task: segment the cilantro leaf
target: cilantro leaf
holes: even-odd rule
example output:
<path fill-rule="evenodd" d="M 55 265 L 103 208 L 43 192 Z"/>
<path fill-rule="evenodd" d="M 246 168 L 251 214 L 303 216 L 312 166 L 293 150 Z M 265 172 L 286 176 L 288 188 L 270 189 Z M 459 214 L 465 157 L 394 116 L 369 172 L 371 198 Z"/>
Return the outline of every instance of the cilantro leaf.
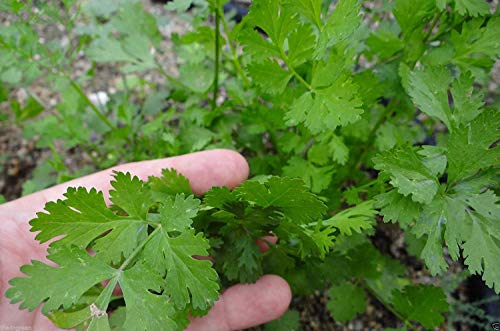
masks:
<path fill-rule="evenodd" d="M 490 6 L 486 1 L 482 0 L 455 0 L 455 9 L 459 14 L 464 15 L 468 14 L 471 16 L 487 15 L 490 10 Z"/>
<path fill-rule="evenodd" d="M 177 329 L 177 324 L 172 320 L 175 310 L 172 303 L 167 295 L 154 293 L 160 293 L 165 286 L 165 280 L 156 272 L 146 265 L 141 264 L 124 271 L 121 276 L 119 282 L 126 305 L 126 319 L 123 327 L 128 330 L 159 330 L 166 329 L 173 330 Z"/>
<path fill-rule="evenodd" d="M 478 116 L 483 105 L 483 95 L 480 93 L 476 93 L 473 88 L 474 79 L 470 71 L 462 74 L 459 78 L 455 79 L 450 90 L 453 97 L 454 108 L 454 116 L 458 125 L 464 125 L 468 123 Z"/>
<path fill-rule="evenodd" d="M 343 43 L 348 44 L 348 40 L 354 35 L 361 23 L 361 19 L 360 10 L 361 6 L 359 1 L 355 0 L 340 0 L 337 4 L 334 10 L 325 23 L 322 28 L 322 32 L 319 37 L 314 54 L 316 59 L 324 58 L 323 57 L 329 47 Z"/>
<path fill-rule="evenodd" d="M 424 234 L 428 235 L 427 241 L 420 255 L 425 261 L 432 274 L 437 274 L 443 271 L 448 267 L 443 255 L 442 237 L 445 233 L 448 248 L 451 255 L 455 260 L 458 256 L 463 230 L 464 224 L 462 215 L 464 208 L 460 202 L 448 196 L 439 196 L 433 201 L 424 207 L 420 218 L 413 229 L 413 232 L 419 237 Z"/>
<path fill-rule="evenodd" d="M 274 177 L 270 177 L 266 182 L 262 183 L 255 181 L 248 181 L 239 186 L 236 190 L 244 199 L 259 206 L 266 208 L 271 207 L 279 207 L 289 219 L 300 224 L 316 220 L 322 216 L 326 210 L 326 206 L 314 195 L 308 192 L 303 182 L 299 179 L 295 179 Z"/>
<path fill-rule="evenodd" d="M 296 12 L 308 20 L 313 23 L 319 28 L 322 26 L 321 14 L 322 0 L 285 0 L 283 4 L 293 12 Z"/>
<path fill-rule="evenodd" d="M 363 312 L 366 307 L 366 295 L 363 289 L 351 283 L 334 284 L 328 292 L 329 298 L 327 305 L 327 307 L 334 319 L 339 322 L 346 322 L 354 318 L 359 313 Z"/>
<path fill-rule="evenodd" d="M 338 229 L 342 234 L 350 236 L 354 230 L 354 232 L 362 233 L 362 231 L 372 228 L 374 224 L 374 218 L 377 212 L 373 208 L 373 201 L 365 201 L 353 207 L 343 210 L 332 217 L 322 222 L 322 224 L 326 226 L 330 225 Z"/>
<path fill-rule="evenodd" d="M 442 121 L 451 130 L 453 129 L 451 119 L 451 111 L 448 102 L 448 95 L 447 91 L 448 87 L 451 82 L 451 75 L 445 68 L 435 67 L 429 67 L 424 70 L 413 71 L 410 75 L 410 88 L 409 93 L 415 103 L 423 112 Z"/>
<path fill-rule="evenodd" d="M 448 312 L 449 307 L 442 289 L 431 285 L 419 285 L 415 286 L 408 286 L 403 289 L 403 291 L 396 291 L 393 294 L 393 302 L 398 312 L 400 312 L 408 321 L 416 321 L 423 325 L 425 328 L 430 329 L 438 326 L 444 322 L 444 318 L 443 313 Z"/>
<path fill-rule="evenodd" d="M 29 277 L 27 278 L 14 278 L 9 282 L 12 287 L 8 289 L 5 295 L 10 298 L 12 303 L 23 301 L 20 306 L 21 309 L 28 309 L 32 311 L 40 304 L 45 301 L 45 303 L 42 308 L 42 313 L 46 314 L 62 306 L 67 309 L 77 302 L 83 294 L 93 286 L 103 281 L 111 278 L 116 274 L 116 270 L 110 267 L 103 262 L 90 256 L 85 250 L 74 246 L 67 247 L 50 248 L 48 259 L 58 264 L 58 267 L 52 267 L 38 261 L 33 261 L 31 265 L 25 265 L 20 270 Z"/>
<path fill-rule="evenodd" d="M 380 194 L 375 197 L 375 207 L 381 209 L 380 213 L 384 218 L 384 222 L 399 222 L 404 227 L 406 227 L 420 216 L 421 206 L 409 197 L 399 194 L 396 189 Z"/>
<path fill-rule="evenodd" d="M 162 227 L 158 227 L 156 231 L 144 248 L 142 253 L 145 261 L 155 270 L 161 274 L 166 273 L 164 292 L 170 296 L 175 306 L 182 309 L 190 302 L 195 309 L 199 309 L 206 310 L 218 297 L 218 292 L 219 286 L 217 282 L 217 273 L 212 269 L 210 261 L 204 260 L 197 260 L 192 256 L 207 256 L 209 245 L 207 240 L 203 238 L 201 233 L 196 235 L 191 231 L 186 231 L 178 236 L 174 237 L 167 232 L 169 217 L 162 220 Z"/>
<path fill-rule="evenodd" d="M 190 185 L 189 180 L 181 174 L 177 173 L 176 169 L 163 169 L 160 177 L 156 177 L 150 176 L 148 180 L 152 193 L 156 200 L 163 200 L 170 196 L 175 195 L 181 193 L 187 195 L 193 194 Z"/>
<path fill-rule="evenodd" d="M 284 176 L 301 178 L 304 182 L 311 190 L 311 191 L 316 193 L 321 191 L 327 188 L 331 182 L 333 171 L 333 166 L 326 166 L 320 167 L 316 166 L 310 162 L 299 157 L 291 157 L 288 163 L 283 169 L 283 174 Z"/>
<path fill-rule="evenodd" d="M 448 145 L 448 151 L 447 155 L 448 161 L 448 183 L 453 183 L 458 180 L 471 176 L 481 169 L 485 169 L 498 163 L 498 146 L 491 148 L 492 144 L 500 138 L 500 133 L 497 129 L 500 125 L 500 113 L 496 110 L 490 109 L 484 111 L 469 124 L 461 126 L 450 135 Z"/>
<path fill-rule="evenodd" d="M 114 179 L 111 183 L 114 189 L 110 191 L 110 200 L 117 206 L 124 210 L 129 216 L 144 220 L 146 220 L 147 213 L 153 203 L 150 191 L 145 188 L 144 183 L 136 176 L 132 177 L 129 173 L 119 173 L 115 173 Z"/>
<path fill-rule="evenodd" d="M 175 195 L 176 198 L 170 197 L 165 200 L 159 209 L 160 218 L 164 227 L 165 227 L 166 231 L 177 231 L 181 232 L 189 228 L 192 224 L 192 220 L 197 214 L 199 209 L 200 201 L 192 196 L 185 197 L 183 193 Z"/>
<path fill-rule="evenodd" d="M 278 94 L 282 93 L 285 89 L 289 81 L 292 77 L 292 73 L 282 68 L 276 61 L 267 60 L 261 63 L 252 63 L 247 66 L 248 74 L 254 79 L 255 83 L 261 87 L 263 91 L 272 94 Z"/>
<path fill-rule="evenodd" d="M 50 202 L 46 204 L 45 209 L 47 213 L 42 212 L 37 213 L 37 217 L 30 222 L 33 231 L 40 231 L 35 238 L 41 242 L 45 242 L 57 236 L 66 235 L 50 245 L 56 245 L 71 244 L 82 247 L 87 247 L 92 240 L 109 230 L 130 225 L 130 222 L 139 226 L 144 220 L 115 215 L 106 205 L 102 193 L 92 189 L 88 191 L 84 188 L 79 188 L 69 188 L 65 194 L 66 200 L 59 200 L 56 202 Z"/>
<path fill-rule="evenodd" d="M 409 36 L 414 31 L 419 28 L 424 26 L 430 18 L 434 11 L 436 5 L 434 0 L 423 0 L 419 1 L 407 0 L 396 0 L 394 6 L 393 13 L 401 29 L 406 36 Z"/>
<path fill-rule="evenodd" d="M 231 280 L 238 280 L 239 282 L 246 283 L 255 282 L 263 274 L 262 265 L 263 256 L 255 242 L 254 238 L 245 233 L 243 229 L 232 231 L 229 241 L 225 243 L 232 248 L 225 251 L 224 258 L 223 269 L 226 276 Z"/>
<path fill-rule="evenodd" d="M 265 324 L 264 329 L 266 331 L 300 331 L 300 326 L 299 322 L 300 320 L 300 315 L 298 311 L 294 310 L 288 310 L 278 319 Z"/>
<path fill-rule="evenodd" d="M 411 195 L 413 202 L 430 203 L 438 190 L 439 184 L 437 179 L 422 162 L 412 148 L 399 148 L 381 153 L 373 159 L 375 165 L 375 169 L 382 171 L 382 173 L 389 175 L 391 179 L 390 183 L 397 188 L 399 193 L 405 196 Z"/>
<path fill-rule="evenodd" d="M 275 45 L 281 49 L 283 46 L 286 39 L 289 34 L 297 25 L 297 19 L 291 10 L 284 6 L 280 6 L 280 0 L 258 0 L 252 2 L 249 13 L 245 19 L 246 24 L 254 25 L 253 27 L 257 26 L 263 30 Z"/>
<path fill-rule="evenodd" d="M 500 237 L 500 226 L 498 223 L 498 215 L 500 215 L 500 207 L 498 203 L 498 197 L 491 191 L 487 191 L 483 193 L 471 195 L 465 197 L 465 201 L 474 212 L 467 213 L 467 218 L 471 221 L 471 226 L 468 230 L 468 235 L 463 246 L 463 254 L 465 258 L 465 263 L 469 268 L 472 273 L 481 274 L 487 285 L 493 288 L 498 294 L 500 291 L 500 268 L 497 262 L 500 251 L 500 247 L 499 243 Z"/>
<path fill-rule="evenodd" d="M 363 112 L 361 100 L 358 95 L 358 88 L 348 76 L 342 75 L 331 85 L 326 88 L 319 89 L 314 92 L 306 92 L 301 96 L 295 100 L 286 116 L 288 123 L 292 125 L 302 122 L 314 133 L 318 133 L 332 131 L 340 126 L 344 126 L 359 119 Z"/>
<path fill-rule="evenodd" d="M 288 37 L 288 58 L 292 66 L 298 66 L 305 62 L 311 58 L 316 40 L 316 37 L 311 27 L 307 25 L 302 24 L 297 27 Z"/>
<path fill-rule="evenodd" d="M 453 46 L 454 52 L 452 62 L 465 69 L 471 71 L 477 75 L 478 69 L 485 65 L 478 62 L 477 57 L 482 55 L 493 59 L 500 56 L 500 47 L 497 41 L 497 32 L 500 27 L 500 17 L 492 17 L 484 27 L 484 19 L 479 18 L 467 21 L 463 24 L 460 32 L 453 30 L 450 36 L 450 41 Z M 491 67 L 492 63 L 488 62 L 485 67 Z"/>

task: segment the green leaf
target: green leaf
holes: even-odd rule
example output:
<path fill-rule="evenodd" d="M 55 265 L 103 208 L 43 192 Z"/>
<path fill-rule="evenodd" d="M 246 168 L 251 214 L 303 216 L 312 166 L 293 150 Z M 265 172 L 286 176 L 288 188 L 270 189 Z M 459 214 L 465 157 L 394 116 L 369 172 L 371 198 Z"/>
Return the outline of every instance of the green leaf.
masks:
<path fill-rule="evenodd" d="M 175 310 L 172 302 L 166 294 L 159 294 L 165 286 L 165 280 L 156 272 L 144 264 L 139 264 L 123 272 L 119 281 L 120 286 L 122 290 L 126 306 L 126 318 L 123 327 L 127 330 L 135 330 L 142 331 L 167 329 L 172 330 L 177 329 L 177 325 L 173 318 Z"/>
<path fill-rule="evenodd" d="M 316 27 L 321 28 L 322 24 L 321 15 L 322 4 L 322 0 L 284 0 L 284 6 L 290 9 L 290 11 L 299 13 L 300 15 L 316 25 Z"/>
<path fill-rule="evenodd" d="M 415 286 L 406 286 L 402 292 L 398 291 L 393 294 L 393 300 L 394 306 L 408 321 L 415 321 L 423 325 L 425 328 L 430 329 L 437 327 L 444 322 L 444 313 L 448 312 L 449 306 L 446 300 L 446 297 L 441 288 L 429 285 L 419 285 Z"/>
<path fill-rule="evenodd" d="M 384 152 L 380 154 L 373 159 L 375 169 L 382 171 L 383 174 L 388 174 L 391 179 L 390 183 L 397 188 L 399 193 L 405 196 L 411 195 L 413 201 L 423 203 L 430 203 L 437 192 L 439 187 L 437 179 L 422 162 L 412 148 L 399 148 Z"/>
<path fill-rule="evenodd" d="M 500 213 L 500 206 L 498 203 L 498 197 L 491 191 L 487 191 L 483 193 L 471 195 L 465 197 L 465 201 L 474 212 L 467 213 L 467 218 L 471 220 L 472 225 L 468 230 L 463 246 L 463 254 L 465 258 L 465 263 L 472 273 L 481 274 L 486 284 L 495 290 L 495 292 L 500 293 L 500 268 L 497 262 L 500 251 L 500 225 L 498 221 Z"/>
<path fill-rule="evenodd" d="M 500 132 L 498 128 L 500 125 L 500 112 L 494 109 L 490 109 L 484 111 L 469 124 L 461 126 L 449 135 L 448 150 L 447 156 L 448 160 L 448 182 L 453 183 L 456 181 L 473 175 L 482 169 L 486 169 L 491 166 L 498 164 L 498 146 L 491 147 L 500 137 Z"/>
<path fill-rule="evenodd" d="M 28 119 L 37 117 L 41 113 L 45 110 L 45 107 L 40 103 L 38 99 L 30 95 L 27 101 L 26 100 L 25 106 L 21 108 L 20 106 L 14 108 L 14 104 L 11 104 L 11 108 L 16 116 L 16 121 L 21 122 Z"/>
<path fill-rule="evenodd" d="M 226 248 L 226 252 L 224 252 L 224 262 L 222 267 L 229 280 L 236 280 L 242 283 L 253 283 L 263 274 L 262 263 L 263 256 L 253 237 L 250 236 L 242 229 L 231 232 L 229 240 L 225 242 Z"/>
<path fill-rule="evenodd" d="M 421 210 L 421 205 L 415 202 L 409 197 L 399 194 L 396 189 L 395 189 L 388 192 L 379 194 L 375 198 L 375 208 L 381 208 L 380 213 L 384 218 L 384 222 L 399 222 L 405 229 L 410 223 L 419 218 Z"/>
<path fill-rule="evenodd" d="M 251 55 L 253 61 L 260 63 L 266 60 L 271 57 L 280 58 L 281 56 L 280 48 L 274 44 L 271 40 L 262 36 L 259 32 L 252 29 L 242 29 L 238 35 L 238 39 L 243 45 L 243 49 L 245 54 Z"/>
<path fill-rule="evenodd" d="M 412 98 L 415 104 L 425 113 L 442 121 L 448 128 L 451 132 L 453 130 L 451 118 L 451 112 L 448 101 L 448 87 L 451 82 L 451 76 L 447 69 L 439 67 L 427 67 L 426 70 L 418 70 L 411 73 L 409 82 L 410 86 L 409 94 Z"/>
<path fill-rule="evenodd" d="M 294 67 L 298 66 L 309 60 L 312 56 L 312 55 L 316 41 L 316 37 L 311 27 L 307 25 L 300 25 L 288 36 L 288 57 L 290 64 Z"/>
<path fill-rule="evenodd" d="M 338 213 L 332 217 L 322 222 L 322 224 L 326 226 L 330 225 L 338 229 L 343 235 L 351 236 L 353 231 L 356 232 L 361 233 L 365 230 L 372 228 L 374 224 L 374 218 L 377 213 L 373 208 L 373 201 L 366 201 L 357 205 L 357 206 L 346 209 Z"/>
<path fill-rule="evenodd" d="M 150 191 L 145 188 L 144 182 L 140 180 L 137 176 L 132 177 L 129 173 L 125 173 L 115 172 L 114 179 L 111 184 L 114 189 L 110 191 L 110 200 L 126 212 L 129 216 L 140 219 L 145 220 L 148 212 L 153 202 Z"/>
<path fill-rule="evenodd" d="M 184 232 L 178 236 L 174 237 L 167 232 L 166 228 L 160 226 L 156 232 L 146 245 L 142 254 L 147 263 L 160 274 L 166 273 L 164 292 L 170 296 L 176 307 L 183 309 L 190 301 L 194 309 L 200 309 L 204 310 L 213 304 L 218 297 L 218 292 L 219 286 L 217 282 L 217 274 L 211 266 L 212 262 L 205 260 L 197 260 L 192 256 L 207 256 L 209 246 L 208 242 L 201 233 L 195 235 L 192 230 Z M 162 225 L 168 226 L 168 220 L 162 220 Z"/>
<path fill-rule="evenodd" d="M 317 133 L 333 131 L 340 126 L 344 126 L 359 119 L 363 112 L 361 100 L 358 95 L 358 87 L 353 83 L 351 78 L 345 75 L 341 75 L 331 86 L 323 89 L 319 89 L 315 92 L 307 92 L 293 102 L 290 111 L 285 115 L 289 125 L 293 125 L 303 122 L 313 133 Z"/>
<path fill-rule="evenodd" d="M 105 280 L 112 278 L 117 272 L 102 261 L 92 257 L 83 249 L 72 246 L 61 248 L 54 248 L 50 249 L 48 259 L 58 264 L 60 267 L 52 267 L 38 261 L 32 261 L 32 264 L 23 266 L 21 270 L 28 278 L 20 277 L 12 279 L 9 283 L 12 287 L 5 293 L 6 297 L 11 299 L 11 303 L 16 303 L 22 301 L 20 308 L 32 311 L 43 302 L 42 313 L 46 314 L 57 309 L 61 306 L 67 309 L 77 302 L 80 297 L 93 286 Z"/>
<path fill-rule="evenodd" d="M 69 188 L 64 195 L 67 199 L 54 202 L 48 202 L 45 207 L 46 212 L 41 212 L 37 213 L 37 217 L 30 222 L 33 231 L 41 231 L 37 234 L 36 239 L 43 243 L 53 238 L 61 235 L 65 235 L 64 237 L 50 244 L 55 245 L 71 244 L 82 247 L 87 247 L 92 240 L 109 230 L 121 227 L 125 227 L 134 222 L 138 227 L 143 221 L 139 219 L 130 218 L 126 216 L 119 216 L 115 214 L 106 206 L 102 193 L 92 189 L 88 192 L 86 188 L 81 187 L 79 188 Z"/>
<path fill-rule="evenodd" d="M 310 188 L 312 192 L 316 193 L 320 192 L 328 187 L 331 181 L 333 172 L 333 166 L 326 166 L 320 167 L 316 166 L 310 162 L 299 157 L 296 156 L 289 159 L 288 163 L 283 169 L 283 174 L 284 176 L 300 178 L 303 180 L 306 186 Z"/>
<path fill-rule="evenodd" d="M 286 217 L 299 224 L 305 223 L 316 220 L 322 216 L 326 210 L 326 206 L 314 195 L 308 191 L 301 179 L 295 179 L 274 177 L 270 177 L 266 182 L 262 183 L 255 181 L 248 181 L 239 186 L 236 190 L 244 199 L 254 204 L 265 208 L 272 207 L 279 207 L 283 212 Z"/>
<path fill-rule="evenodd" d="M 86 321 L 92 318 L 90 306 L 77 311 L 71 312 L 66 312 L 58 310 L 53 312 L 48 315 L 49 319 L 57 326 L 61 328 L 67 328 L 65 329 L 73 328 Z"/>
<path fill-rule="evenodd" d="M 329 47 L 343 43 L 348 44 L 349 39 L 354 35 L 361 23 L 360 6 L 360 2 L 357 0 L 340 0 L 337 4 L 334 10 L 327 20 L 323 27 L 323 32 L 320 34 L 314 54 L 315 59 L 323 58 Z"/>
<path fill-rule="evenodd" d="M 451 93 L 453 97 L 454 109 L 453 115 L 457 124 L 460 125 L 465 125 L 474 119 L 480 114 L 480 110 L 484 104 L 482 93 L 476 93 L 473 88 L 474 79 L 470 71 L 462 74 L 459 78 L 455 79 L 451 88 Z"/>
<path fill-rule="evenodd" d="M 441 147 L 435 146 L 430 146 L 426 145 L 421 147 L 423 148 L 416 153 L 423 156 L 422 160 L 423 164 L 427 167 L 432 174 L 439 177 L 443 174 L 447 166 L 446 149 Z"/>
<path fill-rule="evenodd" d="M 294 310 L 287 310 L 280 318 L 265 324 L 263 329 L 266 331 L 300 331 L 300 315 L 298 311 Z"/>
<path fill-rule="evenodd" d="M 205 193 L 204 199 L 204 203 L 212 207 L 223 209 L 226 204 L 233 202 L 237 200 L 237 198 L 234 193 L 233 193 L 226 187 L 212 187 L 209 191 Z"/>
<path fill-rule="evenodd" d="M 253 79 L 257 85 L 261 87 L 264 92 L 272 94 L 278 94 L 283 93 L 289 81 L 292 77 L 292 73 L 282 68 L 277 62 L 269 60 L 264 61 L 266 62 L 258 63 L 252 63 L 246 67 L 249 74 Z"/>
<path fill-rule="evenodd" d="M 189 180 L 181 174 L 174 169 L 163 169 L 161 177 L 155 177 L 151 176 L 148 180 L 152 193 L 156 200 L 160 201 L 177 194 L 182 194 L 189 195 L 193 194 L 190 185 Z"/>
<path fill-rule="evenodd" d="M 165 7 L 166 9 L 171 11 L 175 11 L 179 14 L 181 14 L 187 11 L 192 4 L 194 0 L 176 0 L 169 2 Z"/>
<path fill-rule="evenodd" d="M 412 231 L 420 238 L 424 233 L 428 236 L 427 241 L 421 253 L 421 257 L 425 260 L 427 266 L 433 275 L 440 273 L 448 267 L 443 255 L 442 238 L 444 234 L 451 257 L 457 259 L 459 252 L 459 245 L 461 244 L 464 231 L 465 223 L 463 219 L 464 213 L 464 207 L 460 202 L 448 196 L 437 196 L 435 200 L 431 203 L 423 207 L 422 214 Z"/>
<path fill-rule="evenodd" d="M 257 26 L 262 29 L 276 46 L 280 49 L 283 47 L 286 38 L 289 34 L 297 25 L 297 20 L 293 11 L 289 10 L 286 6 L 281 6 L 279 0 L 257 0 L 252 2 L 249 13 L 245 19 L 245 23 L 250 25 L 252 29 Z"/>
<path fill-rule="evenodd" d="M 360 288 L 349 282 L 333 285 L 328 292 L 329 300 L 327 303 L 327 307 L 331 315 L 336 321 L 341 323 L 349 321 L 355 317 L 358 313 L 362 313 L 366 308 L 366 295 L 363 289 Z"/>
<path fill-rule="evenodd" d="M 180 67 L 180 77 L 179 79 L 182 83 L 185 86 L 193 92 L 202 94 L 207 92 L 212 85 L 213 81 L 213 70 L 203 64 L 199 63 L 186 63 Z"/>
<path fill-rule="evenodd" d="M 401 29 L 405 35 L 409 36 L 413 31 L 426 25 L 427 21 L 431 19 L 430 18 L 434 11 L 436 5 L 434 0 L 422 0 L 418 1 L 410 0 L 396 0 L 394 6 L 393 13 Z"/>
<path fill-rule="evenodd" d="M 160 219 L 162 224 L 167 231 L 177 231 L 182 232 L 191 227 L 192 219 L 197 215 L 200 205 L 200 201 L 192 196 L 185 197 L 184 194 L 176 194 L 175 199 L 172 197 L 168 197 L 159 209 Z"/>
<path fill-rule="evenodd" d="M 478 61 L 477 56 L 484 55 L 492 59 L 496 57 L 500 56 L 500 46 L 497 41 L 498 37 L 497 32 L 500 27 L 500 17 L 492 17 L 484 27 L 484 19 L 479 18 L 467 21 L 463 24 L 460 34 L 456 29 L 451 32 L 450 41 L 455 51 L 452 61 L 461 67 L 477 73 L 477 68 L 482 66 Z M 487 63 L 486 68 L 492 66 Z"/>
<path fill-rule="evenodd" d="M 469 14 L 467 15 L 474 16 L 485 15 L 489 14 L 490 10 L 490 6 L 487 1 L 483 0 L 455 0 L 455 9 L 459 14 L 464 15 Z"/>

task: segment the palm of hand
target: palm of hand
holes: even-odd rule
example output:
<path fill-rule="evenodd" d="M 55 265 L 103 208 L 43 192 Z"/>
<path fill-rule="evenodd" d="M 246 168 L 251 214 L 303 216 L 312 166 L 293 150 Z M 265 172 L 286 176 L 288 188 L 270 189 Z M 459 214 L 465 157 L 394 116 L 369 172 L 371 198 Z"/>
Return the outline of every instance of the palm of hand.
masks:
<path fill-rule="evenodd" d="M 46 255 L 47 245 L 41 245 L 34 239 L 36 234 L 29 231 L 30 227 L 28 223 L 35 215 L 35 213 L 42 210 L 45 203 L 62 197 L 62 193 L 70 186 L 82 186 L 95 187 L 107 193 L 112 170 L 127 171 L 142 178 L 152 175 L 158 175 L 163 168 L 174 168 L 185 175 L 190 181 L 194 192 L 199 194 L 214 186 L 226 186 L 233 188 L 248 176 L 248 167 L 246 162 L 239 154 L 224 150 L 214 150 L 165 159 L 128 164 L 98 173 L 4 204 L 0 206 L 0 320 L 4 326 L 30 327 L 34 330 L 50 331 L 58 329 L 38 309 L 32 312 L 18 309 L 19 304 L 12 305 L 4 295 L 8 287 L 8 280 L 23 275 L 19 269 L 20 265 L 27 264 L 32 260 L 47 262 Z M 209 313 L 202 318 L 193 319 L 187 330 L 191 331 L 228 331 L 246 328 L 267 322 L 278 317 L 287 309 L 291 296 L 288 284 L 278 276 L 265 275 L 254 284 L 236 285 L 227 289 Z"/>

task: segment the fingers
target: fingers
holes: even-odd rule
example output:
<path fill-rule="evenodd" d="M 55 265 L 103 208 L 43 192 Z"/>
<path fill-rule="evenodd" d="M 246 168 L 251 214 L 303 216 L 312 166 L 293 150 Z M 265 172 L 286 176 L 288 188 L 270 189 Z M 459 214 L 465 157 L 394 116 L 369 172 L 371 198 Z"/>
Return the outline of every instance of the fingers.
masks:
<path fill-rule="evenodd" d="M 19 211 L 31 212 L 41 210 L 46 202 L 62 198 L 68 187 L 74 187 L 83 186 L 88 188 L 93 187 L 106 193 L 111 188 L 110 183 L 114 171 L 128 172 L 144 180 L 149 176 L 159 176 L 163 168 L 174 168 L 189 179 L 193 190 L 196 194 L 200 194 L 215 186 L 225 186 L 233 188 L 246 179 L 249 171 L 247 162 L 238 152 L 220 149 L 194 153 L 185 155 L 161 159 L 124 164 L 84 177 L 67 182 L 27 196 L 3 205 L 2 208 L 14 208 Z"/>
<path fill-rule="evenodd" d="M 215 304 L 207 315 L 200 318 L 193 319 L 186 331 L 228 331 L 244 329 L 265 323 L 278 318 L 287 310 L 291 300 L 291 292 L 289 286 L 285 280 L 278 276 L 274 275 L 265 275 L 253 284 L 241 284 L 235 285 L 226 290 Z"/>
<path fill-rule="evenodd" d="M 268 251 L 269 249 L 269 243 L 274 244 L 275 244 L 278 242 L 278 238 L 276 235 L 272 234 L 273 235 L 266 236 L 261 239 L 257 239 L 256 242 L 256 243 L 258 246 L 261 253 L 264 253 Z"/>

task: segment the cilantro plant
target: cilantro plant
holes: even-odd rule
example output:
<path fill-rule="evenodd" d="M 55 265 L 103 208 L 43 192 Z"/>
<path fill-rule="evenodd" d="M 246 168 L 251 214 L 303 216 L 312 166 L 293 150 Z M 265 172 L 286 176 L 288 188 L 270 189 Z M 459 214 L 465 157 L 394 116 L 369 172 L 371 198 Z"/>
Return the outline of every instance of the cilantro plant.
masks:
<path fill-rule="evenodd" d="M 181 154 L 209 148 L 238 149 L 247 159 L 254 178 L 232 191 L 216 187 L 201 198 L 192 197 L 187 181 L 170 171 L 145 183 L 122 173 L 117 175 L 109 209 L 97 191 L 69 190 L 64 201 L 53 203 L 31 223 L 41 242 L 65 235 L 50 246 L 50 259 L 60 265 L 59 269 L 36 263 L 22 269 L 31 277 L 15 279 L 8 295 L 31 310 L 44 303 L 44 311 L 61 327 L 85 323 L 100 328 L 111 311 L 112 322 L 133 330 L 137 324 L 152 330 L 160 323 L 172 329 L 185 327 L 187 313 L 203 314 L 217 298 L 219 289 L 236 282 L 253 282 L 264 273 L 278 274 L 288 281 L 296 295 L 308 295 L 319 289 L 327 291 L 327 308 L 336 322 L 345 323 L 366 310 L 367 300 L 377 300 L 400 321 L 402 329 L 434 328 L 444 324 L 450 300 L 440 286 L 460 267 L 480 276 L 496 293 L 500 293 L 500 238 L 498 192 L 499 91 L 492 79 L 500 53 L 500 10 L 485 0 L 324 0 L 254 0 L 241 23 L 232 22 L 222 0 L 176 0 L 166 5 L 169 15 L 149 13 L 135 0 L 63 1 L 61 5 L 11 1 L 0 4 L 15 20 L 0 32 L 0 99 L 9 104 L 14 116 L 1 118 L 21 125 L 27 137 L 38 137 L 38 147 L 51 149 L 53 157 L 39 167 L 26 193 L 95 169 L 105 168 L 117 163 Z M 100 68 L 113 66 L 120 78 L 106 104 L 92 104 L 85 90 Z M 412 278 L 408 270 L 414 268 L 380 245 L 380 234 L 388 228 L 401 232 L 405 251 L 432 281 Z M 27 296 L 50 276 L 66 279 L 65 270 L 77 269 L 87 281 L 65 293 L 59 286 Z M 60 21 L 70 42 L 65 47 L 56 40 L 41 42 L 36 30 L 52 18 Z M 75 174 L 61 160 L 75 149 L 88 156 L 90 165 Z M 50 107 L 32 90 L 33 85 L 44 81 L 60 95 L 56 107 Z M 188 32 L 162 36 L 171 14 L 189 25 Z M 143 299 L 147 302 L 168 301 L 162 313 L 155 308 L 135 317 L 134 304 Z M 292 310 L 267 328 L 296 329 L 297 314 Z M 280 239 L 261 255 L 255 242 L 271 232 Z M 74 74 L 72 65 L 80 55 L 93 65 L 81 75 Z M 175 267 L 180 259 L 192 266 L 192 275 L 170 278 L 186 270 Z M 29 93 L 26 101 L 18 102 L 11 93 L 22 88 Z M 177 57 L 175 70 L 161 60 L 171 52 Z M 116 308 L 121 298 L 112 291 L 118 284 L 122 288 L 125 308 Z M 191 255 L 212 256 L 218 263 L 193 259 Z M 152 248 L 164 252 L 153 262 Z"/>
<path fill-rule="evenodd" d="M 189 321 L 188 314 L 204 314 L 218 297 L 221 281 L 227 280 L 254 281 L 263 274 L 263 258 L 255 241 L 272 231 L 280 235 L 282 240 L 272 250 L 289 257 L 306 258 L 324 256 L 329 247 L 328 235 L 333 231 L 332 226 L 319 226 L 309 229 L 306 225 L 323 215 L 327 208 L 316 196 L 308 192 L 300 180 L 272 177 L 258 181 L 248 181 L 232 192 L 225 188 L 212 188 L 202 201 L 193 196 L 187 179 L 172 170 L 164 170 L 161 178 L 151 177 L 147 183 L 127 173 L 116 173 L 110 193 L 111 206 L 107 207 L 102 192 L 81 188 L 70 188 L 65 194 L 65 199 L 47 203 L 45 210 L 30 222 L 33 231 L 39 232 L 36 239 L 42 243 L 51 240 L 48 258 L 59 266 L 53 267 L 35 260 L 21 269 L 28 277 L 11 279 L 11 287 L 5 294 L 13 303 L 22 302 L 20 308 L 34 309 L 43 303 L 42 313 L 47 314 L 56 325 L 63 328 L 84 327 L 88 330 L 110 330 L 107 311 L 111 301 L 123 299 L 125 304 L 125 317 L 122 327 L 129 330 L 170 330 L 183 329 Z M 220 266 L 220 281 L 211 261 L 204 259 L 212 251 Z M 122 295 L 114 295 L 117 286 L 121 289 Z M 299 245 L 293 245 L 295 238 L 300 238 Z"/>

